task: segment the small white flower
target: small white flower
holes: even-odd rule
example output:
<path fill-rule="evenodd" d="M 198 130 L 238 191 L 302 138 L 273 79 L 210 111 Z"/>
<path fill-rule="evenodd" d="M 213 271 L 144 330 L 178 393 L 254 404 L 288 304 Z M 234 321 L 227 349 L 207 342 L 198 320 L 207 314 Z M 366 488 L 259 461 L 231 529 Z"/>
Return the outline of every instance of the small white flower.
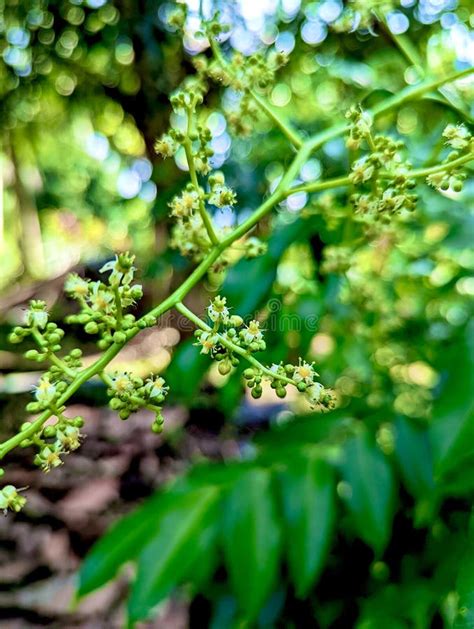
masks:
<path fill-rule="evenodd" d="M 134 386 L 129 374 L 125 372 L 119 372 L 114 375 L 112 379 L 112 383 L 111 388 L 119 394 L 130 392 L 133 392 Z"/>
<path fill-rule="evenodd" d="M 73 451 L 80 447 L 80 441 L 81 437 L 79 429 L 73 426 L 69 425 L 60 430 L 57 431 L 57 437 L 55 447 L 56 450 Z"/>
<path fill-rule="evenodd" d="M 133 279 L 135 268 L 133 264 L 135 256 L 127 252 L 115 255 L 115 259 L 110 261 L 103 265 L 99 271 L 100 272 L 112 271 L 108 279 L 110 284 L 117 285 L 121 282 L 124 284 L 129 284 Z"/>
<path fill-rule="evenodd" d="M 221 208 L 232 205 L 236 204 L 236 196 L 235 192 L 231 189 L 224 185 L 216 185 L 212 190 L 211 194 L 209 197 L 209 203 L 216 206 L 216 207 Z"/>
<path fill-rule="evenodd" d="M 46 375 L 40 379 L 39 384 L 35 388 L 35 396 L 38 401 L 42 403 L 49 403 L 53 401 L 57 393 L 55 385 L 50 382 L 48 376 Z"/>
<path fill-rule="evenodd" d="M 253 342 L 257 342 L 263 340 L 263 335 L 260 329 L 260 324 L 257 320 L 252 320 L 244 330 L 242 330 L 241 335 L 243 339 L 247 344 L 251 344 Z"/>
<path fill-rule="evenodd" d="M 67 278 L 64 285 L 64 288 L 67 293 L 76 298 L 87 297 L 89 290 L 89 285 L 88 281 L 82 278 L 76 273 L 71 273 Z"/>
<path fill-rule="evenodd" d="M 98 311 L 106 313 L 110 313 L 113 305 L 114 299 L 113 295 L 109 291 L 102 287 L 101 282 L 94 282 L 90 284 L 91 291 L 90 289 L 89 301 L 92 309 Z"/>
<path fill-rule="evenodd" d="M 169 387 L 166 386 L 165 381 L 162 377 L 156 377 L 155 379 L 151 378 L 146 382 L 145 386 L 145 390 L 151 400 L 152 399 L 158 397 L 164 397 L 168 394 Z"/>
<path fill-rule="evenodd" d="M 304 382 L 307 386 L 312 385 L 314 377 L 317 375 L 312 365 L 300 359 L 299 365 L 295 367 L 293 378 L 295 382 Z"/>
<path fill-rule="evenodd" d="M 469 130 L 462 124 L 458 125 L 448 124 L 443 133 L 443 137 L 445 137 L 448 145 L 450 145 L 453 149 L 462 150 L 468 147 L 471 136 Z"/>
<path fill-rule="evenodd" d="M 218 339 L 217 335 L 216 335 L 211 332 L 203 332 L 199 338 L 199 343 L 202 347 L 200 354 L 208 354 L 216 346 Z"/>
<path fill-rule="evenodd" d="M 45 472 L 49 472 L 53 468 L 55 468 L 63 464 L 63 462 L 60 457 L 60 452 L 55 448 L 51 448 L 48 446 L 44 446 L 41 450 L 37 456 L 36 460 L 37 462 Z"/>
<path fill-rule="evenodd" d="M 175 196 L 169 204 L 172 216 L 180 218 L 186 218 L 192 216 L 195 210 L 199 209 L 199 194 L 194 190 L 184 190 L 180 196 Z"/>
<path fill-rule="evenodd" d="M 306 389 L 305 393 L 308 400 L 312 406 L 316 406 L 320 402 L 324 389 L 323 385 L 320 383 L 314 383 Z"/>
<path fill-rule="evenodd" d="M 215 323 L 227 323 L 230 315 L 229 310 L 226 305 L 226 298 L 218 296 L 213 300 L 212 300 L 207 310 L 209 318 Z"/>
<path fill-rule="evenodd" d="M 177 148 L 177 144 L 169 134 L 165 134 L 161 136 L 161 138 L 157 139 L 154 145 L 155 152 L 159 155 L 166 159 L 167 158 L 172 157 L 175 153 Z"/>
<path fill-rule="evenodd" d="M 365 182 L 371 179 L 374 173 L 374 166 L 367 161 L 366 158 L 361 158 L 355 162 L 352 166 L 352 171 L 350 175 L 350 178 L 353 183 L 358 183 Z"/>
<path fill-rule="evenodd" d="M 41 329 L 45 328 L 48 321 L 48 314 L 45 302 L 38 300 L 34 300 L 30 302 L 30 308 L 26 311 L 25 320 L 26 325 L 33 327 L 36 327 Z"/>
<path fill-rule="evenodd" d="M 26 499 L 17 492 L 21 491 L 12 485 L 5 485 L 0 491 L 0 509 L 3 510 L 5 515 L 8 509 L 10 509 L 15 512 L 18 512 L 22 509 L 26 502 Z"/>

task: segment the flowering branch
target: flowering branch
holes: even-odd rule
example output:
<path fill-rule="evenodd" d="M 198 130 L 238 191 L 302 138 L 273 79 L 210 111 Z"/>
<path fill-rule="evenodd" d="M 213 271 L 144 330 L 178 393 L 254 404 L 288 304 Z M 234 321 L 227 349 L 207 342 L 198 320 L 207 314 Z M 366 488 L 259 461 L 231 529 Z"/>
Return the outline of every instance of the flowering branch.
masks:
<path fill-rule="evenodd" d="M 473 139 L 466 127 L 449 125 L 443 134 L 452 150 L 443 163 L 429 168 L 413 169 L 401 156 L 402 145 L 390 138 L 371 134 L 372 119 L 449 82 L 467 76 L 473 69 L 462 70 L 442 79 L 428 80 L 404 89 L 367 112 L 355 108 L 348 112 L 348 119 L 306 139 L 279 115 L 255 89 L 270 85 L 276 71 L 286 60 L 279 52 L 267 57 L 257 55 L 245 60 L 235 55 L 229 63 L 223 57 L 215 38 L 218 33 L 210 27 L 209 37 L 216 61 L 210 65 L 202 64 L 195 79 L 188 81 L 170 100 L 175 111 L 187 117 L 186 132 L 174 128 L 156 141 L 156 151 L 165 158 L 173 156 L 180 145 L 184 149 L 191 181 L 170 203 L 170 212 L 175 221 L 171 244 L 196 262 L 196 267 L 185 281 L 162 302 L 138 319 L 129 311 L 142 296 L 142 287 L 134 282 L 134 255 L 121 253 L 100 270 L 108 275 L 107 280 L 91 282 L 74 274 L 68 278 L 64 289 L 79 304 L 79 313 L 68 318 L 70 323 L 82 325 L 86 333 L 97 337 L 97 344 L 103 354 L 91 365 L 83 369 L 81 362 L 82 352 L 77 348 L 62 356 L 58 355 L 64 333 L 49 317 L 45 302 L 32 301 L 25 317 L 25 325 L 15 327 L 9 339 L 16 344 L 31 335 L 39 349 L 26 351 L 26 359 L 50 364 L 35 389 L 35 398 L 25 409 L 35 417 L 22 425 L 20 431 L 0 445 L 0 460 L 17 446 L 38 448 L 34 461 L 46 471 L 61 464 L 61 457 L 80 446 L 82 417 L 65 417 L 66 403 L 86 381 L 98 376 L 106 383 L 110 406 L 124 419 L 143 407 L 154 414 L 152 431 L 161 432 L 163 425 L 162 406 L 168 392 L 164 379 L 153 374 L 144 380 L 129 373 L 106 372 L 109 363 L 141 330 L 155 325 L 161 315 L 174 307 L 197 326 L 196 337 L 201 350 L 217 361 L 220 373 L 226 374 L 243 359 L 251 365 L 242 375 L 254 398 L 262 396 L 262 379 L 267 379 L 279 397 L 286 396 L 286 386 L 292 386 L 305 395 L 312 405 L 324 409 L 333 407 L 333 396 L 317 379 L 313 366 L 300 359 L 297 365 L 264 365 L 253 355 L 266 347 L 259 321 L 244 322 L 238 315 L 231 315 L 224 298 L 216 297 L 207 310 L 212 325 L 204 322 L 182 303 L 186 295 L 209 271 L 225 269 L 235 257 L 235 248 L 249 257 L 264 250 L 265 245 L 247 234 L 279 203 L 297 192 L 315 192 L 351 185 L 357 190 L 350 198 L 358 215 L 391 213 L 414 208 L 417 196 L 411 193 L 417 179 L 424 178 L 436 188 L 459 190 L 465 176 L 462 169 L 473 157 Z M 255 105 L 263 111 L 292 143 L 296 151 L 277 187 L 244 222 L 231 231 L 216 230 L 206 206 L 214 206 L 217 210 L 232 206 L 237 202 L 236 193 L 226 185 L 223 173 L 212 170 L 211 131 L 199 122 L 196 106 L 202 102 L 206 86 L 206 74 L 243 92 L 241 107 L 244 116 L 255 116 Z M 348 133 L 348 144 L 368 151 L 353 163 L 349 175 L 294 186 L 300 171 L 312 153 L 328 140 Z M 0 508 L 18 510 L 24 505 L 24 499 L 13 486 L 8 485 L 0 491 Z M 240 116 L 233 117 L 233 126 L 244 128 Z"/>

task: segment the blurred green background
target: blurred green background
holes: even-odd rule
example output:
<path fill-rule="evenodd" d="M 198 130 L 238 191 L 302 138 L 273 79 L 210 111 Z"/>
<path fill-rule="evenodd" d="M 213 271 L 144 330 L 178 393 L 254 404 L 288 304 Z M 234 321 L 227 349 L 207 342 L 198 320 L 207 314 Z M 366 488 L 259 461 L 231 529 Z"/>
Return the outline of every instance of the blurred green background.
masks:
<path fill-rule="evenodd" d="M 12 483 L 29 486 L 32 497 L 25 512 L 0 522 L 0 626 L 121 627 L 126 607 L 139 618 L 151 613 L 150 627 L 290 627 L 381 628 L 474 627 L 473 570 L 469 524 L 474 486 L 474 355 L 472 325 L 474 285 L 473 179 L 458 193 L 440 193 L 421 183 L 417 212 L 384 224 L 366 224 L 354 216 L 349 190 L 293 196 L 258 227 L 258 236 L 268 241 L 268 252 L 255 260 L 239 260 L 226 274 L 210 277 L 188 297 L 193 310 L 202 313 L 210 296 L 223 293 L 236 313 L 265 318 L 267 346 L 262 362 L 314 360 L 323 383 L 338 392 L 338 410 L 326 415 L 314 413 L 300 399 L 277 400 L 269 388 L 260 401 L 244 396 L 240 369 L 225 378 L 193 345 L 191 333 L 172 314 L 127 346 L 113 364 L 143 374 L 162 371 L 171 389 L 164 436 L 149 436 L 147 416 L 122 423 L 106 409 L 105 390 L 90 382 L 72 401 L 86 419 L 86 444 L 48 477 L 34 469 L 29 451 L 11 454 L 7 468 Z M 250 54 L 265 44 L 287 52 L 291 59 L 267 94 L 272 105 L 306 135 L 333 125 L 354 104 L 370 107 L 424 75 L 443 76 L 474 63 L 471 3 L 452 0 L 361 2 L 280 0 L 190 1 L 185 44 L 166 22 L 176 3 L 153 0 L 1 0 L 0 5 L 0 344 L 1 436 L 13 434 L 38 373 L 6 339 L 29 298 L 45 299 L 58 321 L 73 309 L 60 290 L 66 273 L 73 270 L 96 278 L 98 268 L 118 250 L 134 251 L 145 291 L 140 313 L 167 296 L 189 273 L 193 265 L 171 248 L 167 202 L 188 182 L 182 156 L 163 162 L 153 152 L 153 142 L 176 121 L 167 97 L 193 69 L 192 59 L 204 46 L 194 34 L 204 16 L 219 8 L 233 29 L 224 47 Z M 247 137 L 235 137 L 227 116 L 237 101 L 232 90 L 212 86 L 201 112 L 213 135 L 213 167 L 222 169 L 239 200 L 234 211 L 215 213 L 217 225 L 234 225 L 243 220 L 277 182 L 292 156 L 285 138 L 262 116 Z M 437 163 L 447 154 L 440 134 L 448 123 L 472 125 L 473 83 L 467 78 L 377 119 L 376 130 L 402 140 L 415 167 Z M 83 568 L 83 593 L 109 581 L 121 565 L 138 557 L 138 577 L 130 598 L 125 574 L 71 611 L 69 604 L 83 556 L 112 523 L 176 477 L 176 483 L 158 494 L 96 546 Z M 328 142 L 310 158 L 300 173 L 301 182 L 347 174 L 351 160 L 342 137 Z M 80 345 L 91 361 L 97 351 L 88 338 L 69 325 L 69 347 Z M 225 495 L 226 507 L 216 510 L 215 488 Z"/>

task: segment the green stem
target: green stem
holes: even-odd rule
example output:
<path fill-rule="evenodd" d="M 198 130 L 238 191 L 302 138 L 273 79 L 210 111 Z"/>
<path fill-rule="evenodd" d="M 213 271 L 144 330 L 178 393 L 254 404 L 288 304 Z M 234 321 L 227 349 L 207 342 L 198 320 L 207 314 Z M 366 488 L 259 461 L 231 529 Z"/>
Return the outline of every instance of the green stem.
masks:
<path fill-rule="evenodd" d="M 155 413 L 161 410 L 161 408 L 150 403 L 147 403 L 144 399 L 137 396 L 130 396 L 130 400 L 135 403 L 142 407 Z M 98 374 L 101 379 L 107 387 L 113 389 L 113 381 L 111 377 L 104 371 Z"/>
<path fill-rule="evenodd" d="M 368 111 L 374 118 L 384 113 L 387 113 L 407 102 L 415 99 L 443 85 L 460 79 L 474 72 L 474 66 L 460 71 L 455 72 L 443 78 L 426 80 L 414 86 L 408 86 L 404 88 L 397 94 L 385 100 Z M 342 122 L 335 125 L 328 129 L 313 135 L 307 142 L 311 148 L 312 153 L 328 141 L 346 133 L 351 126 L 347 123 Z"/>
<path fill-rule="evenodd" d="M 303 137 L 292 127 L 290 123 L 282 119 L 282 117 L 260 96 L 253 90 L 249 90 L 249 93 L 260 108 L 275 124 L 293 145 L 298 149 L 302 147 L 304 143 Z M 219 65 L 230 75 L 232 79 L 236 79 L 235 75 L 226 61 L 223 56 L 218 43 L 214 37 L 209 36 L 210 45 L 214 56 Z"/>
<path fill-rule="evenodd" d="M 62 371 L 71 378 L 76 378 L 76 372 L 68 367 L 62 360 L 53 353 L 51 351 L 47 351 L 47 358 Z M 43 339 L 42 335 L 37 328 L 32 328 L 32 335 L 34 339 L 42 351 L 46 348 L 46 344 Z"/>
<path fill-rule="evenodd" d="M 148 314 L 157 318 L 174 306 L 181 302 L 184 297 L 202 278 L 223 252 L 227 248 L 251 229 L 279 202 L 288 196 L 303 189 L 307 191 L 320 190 L 341 185 L 346 178 L 340 178 L 325 182 L 310 183 L 291 189 L 289 187 L 309 155 L 327 141 L 343 134 L 348 128 L 347 123 L 340 123 L 302 142 L 297 153 L 277 188 L 255 211 L 252 215 L 232 232 L 229 236 L 219 243 L 214 234 L 214 246 L 181 286 L 160 304 L 153 308 Z M 473 72 L 474 68 L 469 68 L 444 78 L 424 82 L 417 86 L 406 88 L 399 93 L 373 109 L 370 114 L 376 116 L 394 109 L 405 102 L 422 95 L 444 84 L 461 78 Z M 77 373 L 72 381 L 57 402 L 58 407 L 63 406 L 67 401 L 86 381 L 103 372 L 105 368 L 120 351 L 124 344 L 113 343 L 100 358 L 87 368 Z M 55 413 L 50 409 L 46 409 L 36 418 L 27 429 L 0 444 L 0 459 L 24 440 L 30 438 L 42 429 L 43 424 Z M 237 346 L 232 350 L 241 355 L 268 375 L 274 378 L 274 374 L 265 368 L 244 350 Z M 439 166 L 413 172 L 420 177 L 433 173 Z M 190 170 L 193 183 L 199 191 L 195 169 L 191 165 Z M 191 159 L 189 163 L 193 165 L 192 146 L 188 140 L 188 149 L 191 153 Z M 208 221 L 212 230 L 209 234 L 214 233 L 206 211 L 203 222 Z M 139 332 L 138 326 L 128 338 L 129 341 Z M 450 164 L 451 169 L 457 160 L 456 160 Z M 181 303 L 180 308 L 186 308 Z M 280 121 L 279 127 L 283 128 Z"/>
<path fill-rule="evenodd" d="M 292 188 L 286 191 L 285 196 L 287 197 L 293 194 L 301 192 L 315 192 L 350 185 L 351 181 L 349 176 L 342 176 L 342 177 L 331 179 L 325 181 L 311 182 Z"/>
<path fill-rule="evenodd" d="M 57 402 L 58 407 L 63 406 L 68 399 L 87 381 L 104 369 L 107 364 L 118 354 L 122 347 L 122 344 L 113 344 L 97 361 L 76 375 L 73 381 L 62 395 Z M 0 460 L 11 450 L 19 445 L 24 439 L 28 439 L 40 431 L 45 422 L 55 413 L 50 409 L 46 409 L 32 422 L 30 427 L 7 440 L 0 445 Z"/>
<path fill-rule="evenodd" d="M 120 329 L 122 326 L 122 305 L 118 286 L 114 286 L 113 288 L 115 308 L 116 308 L 116 313 L 117 329 Z"/>
<path fill-rule="evenodd" d="M 194 159 L 192 144 L 190 137 L 192 133 L 192 112 L 190 108 L 187 113 L 188 119 L 186 136 L 183 145 L 187 161 L 191 181 L 196 192 L 199 196 L 199 202 L 198 209 L 202 220 L 212 244 L 217 245 L 219 241 L 213 227 L 211 219 L 205 207 L 205 205 L 200 193 L 200 189 Z"/>
<path fill-rule="evenodd" d="M 450 162 L 440 164 L 430 167 L 414 170 L 409 173 L 409 176 L 415 178 L 423 178 L 428 176 L 432 174 L 443 172 L 449 172 L 470 161 L 474 160 L 474 153 L 470 153 L 460 157 Z"/>
<path fill-rule="evenodd" d="M 204 331 L 211 333 L 216 336 L 220 344 L 235 353 L 243 357 L 246 361 L 254 366 L 262 373 L 272 379 L 277 379 L 289 384 L 296 386 L 296 383 L 291 379 L 282 375 L 276 374 L 262 364 L 256 359 L 245 349 L 234 343 L 222 335 L 214 331 L 212 327 L 211 327 L 203 321 L 182 303 L 178 302 L 175 306 L 178 311 L 191 321 L 199 328 Z"/>

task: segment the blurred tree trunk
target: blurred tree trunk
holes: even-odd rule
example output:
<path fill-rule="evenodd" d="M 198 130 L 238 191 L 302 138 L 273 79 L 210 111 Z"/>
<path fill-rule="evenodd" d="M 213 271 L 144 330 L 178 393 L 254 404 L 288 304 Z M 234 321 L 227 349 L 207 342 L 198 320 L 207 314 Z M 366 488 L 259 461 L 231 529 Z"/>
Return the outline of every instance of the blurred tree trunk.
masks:
<path fill-rule="evenodd" d="M 19 235 L 19 245 L 24 271 L 24 275 L 34 278 L 44 277 L 45 269 L 44 253 L 40 222 L 36 204 L 34 196 L 24 177 L 17 149 L 18 138 L 12 133 L 10 135 L 10 155 L 13 167 L 13 183 L 17 204 L 18 217 L 20 226 Z"/>

